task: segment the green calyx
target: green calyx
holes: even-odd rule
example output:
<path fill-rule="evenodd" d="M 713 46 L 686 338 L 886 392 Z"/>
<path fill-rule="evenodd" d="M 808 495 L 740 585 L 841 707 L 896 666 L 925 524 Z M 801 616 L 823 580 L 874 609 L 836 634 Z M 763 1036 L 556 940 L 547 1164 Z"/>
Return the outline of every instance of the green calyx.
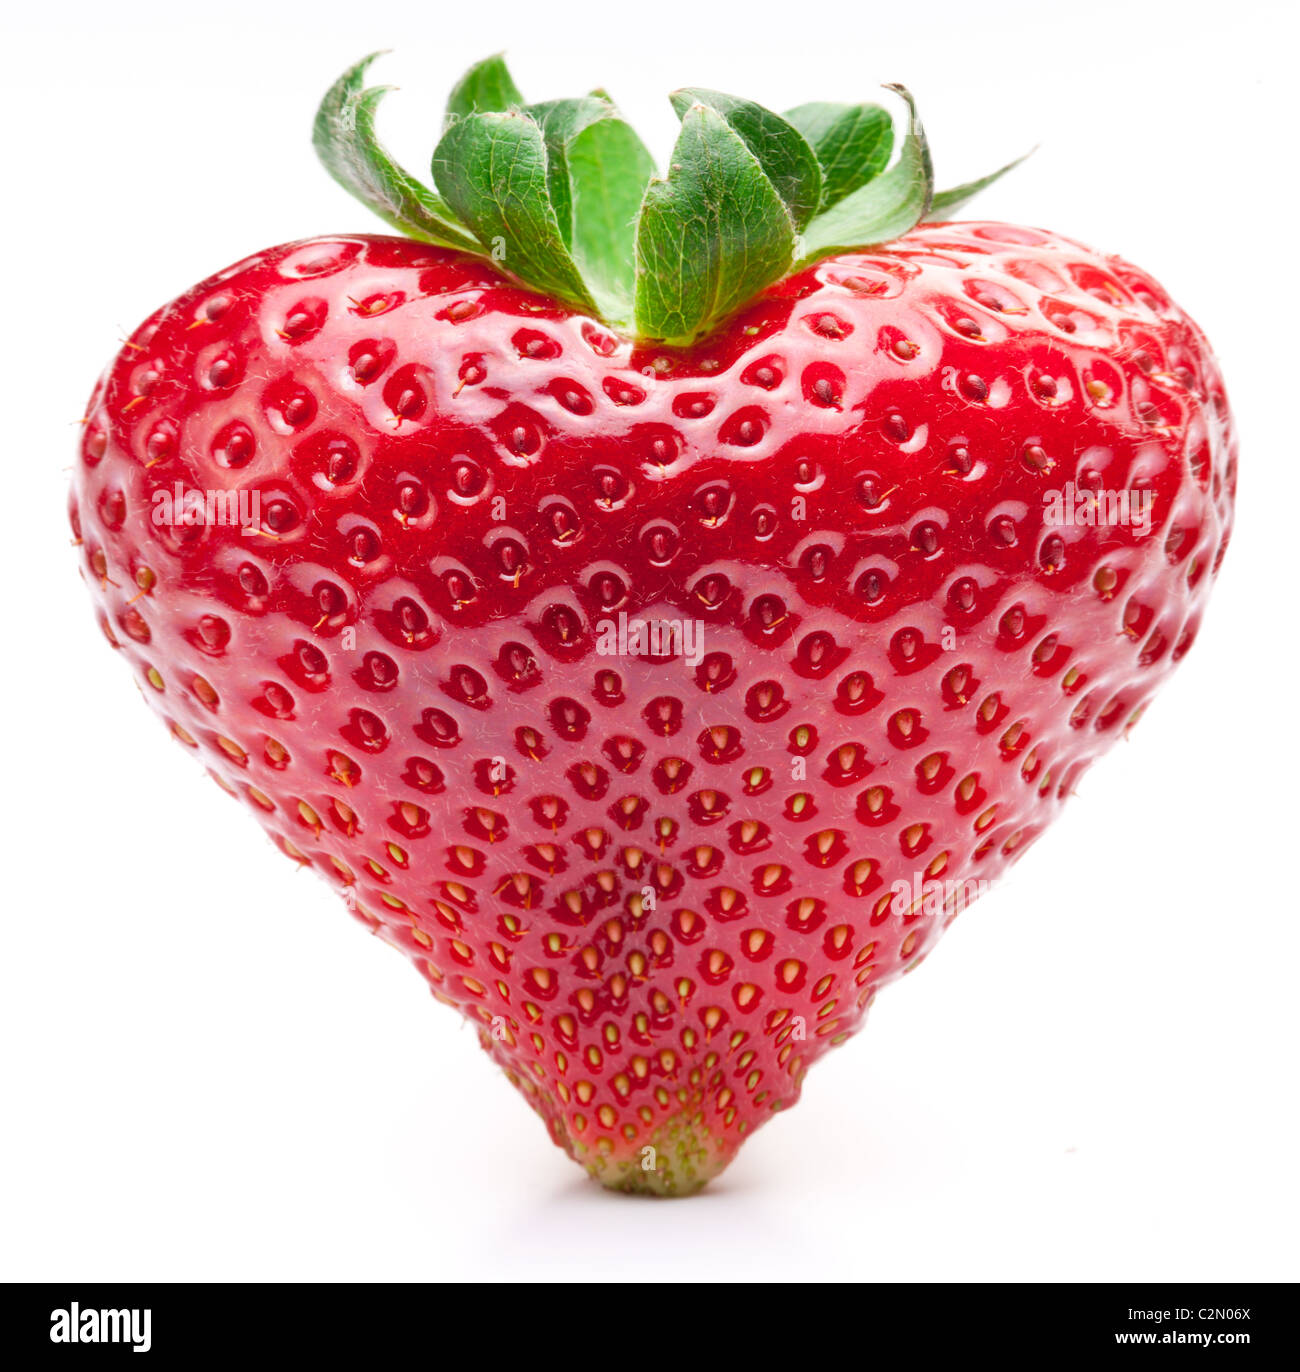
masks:
<path fill-rule="evenodd" d="M 408 237 L 489 258 L 518 281 L 598 318 L 631 337 L 686 347 L 710 332 L 765 287 L 829 254 L 890 242 L 926 218 L 944 217 L 1017 164 L 936 195 L 927 141 L 910 93 L 895 85 L 908 114 L 899 139 L 888 111 L 877 105 L 807 104 L 781 116 L 751 101 L 696 87 L 670 97 L 682 124 L 666 177 L 657 177 L 651 154 L 604 93 L 527 105 L 499 55 L 478 63 L 454 87 L 432 163 L 433 190 L 410 175 L 387 154 L 375 132 L 375 111 L 389 87 L 364 84 L 374 53 L 345 72 L 325 96 L 316 115 L 313 144 L 330 175 L 393 227 Z"/>

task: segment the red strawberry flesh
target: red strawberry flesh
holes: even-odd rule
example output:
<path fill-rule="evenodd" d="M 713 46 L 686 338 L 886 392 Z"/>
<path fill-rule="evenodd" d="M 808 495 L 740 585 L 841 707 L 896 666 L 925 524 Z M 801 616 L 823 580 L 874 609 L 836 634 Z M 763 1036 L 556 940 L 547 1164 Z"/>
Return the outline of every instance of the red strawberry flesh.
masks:
<path fill-rule="evenodd" d="M 90 401 L 72 518 L 101 621 L 165 722 L 289 855 L 339 885 L 359 919 L 413 959 L 439 999 L 461 1010 L 560 1144 L 608 1186 L 686 1194 L 723 1168 L 747 1133 L 796 1100 L 810 1064 L 857 1029 L 878 988 L 918 964 L 953 917 L 1042 833 L 1091 761 L 1127 729 L 1192 642 L 1229 533 L 1236 452 L 1222 384 L 1204 337 L 1148 275 L 1061 237 L 1003 224 L 924 225 L 886 248 L 829 258 L 765 291 L 724 329 L 687 353 L 641 347 L 504 279 L 485 263 L 404 239 L 355 235 L 270 249 L 211 278 L 155 314 L 125 345 Z M 1133 492 L 1130 522 L 1051 521 L 1054 491 L 1086 510 Z M 669 657 L 636 650 L 637 623 L 687 625 Z M 242 494 L 246 528 L 209 520 L 220 492 Z M 176 523 L 187 497 L 206 506 L 203 522 Z"/>

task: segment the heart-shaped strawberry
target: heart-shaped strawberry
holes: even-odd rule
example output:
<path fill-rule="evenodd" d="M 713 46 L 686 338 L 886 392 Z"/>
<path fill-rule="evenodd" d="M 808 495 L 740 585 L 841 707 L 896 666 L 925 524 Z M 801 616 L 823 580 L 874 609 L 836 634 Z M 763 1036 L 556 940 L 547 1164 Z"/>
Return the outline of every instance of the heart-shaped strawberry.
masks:
<path fill-rule="evenodd" d="M 919 963 L 947 924 L 1043 831 L 1090 762 L 1131 726 L 1192 641 L 1228 536 L 1236 458 L 1223 386 L 1202 334 L 1145 273 L 1047 232 L 987 223 L 917 225 L 937 199 L 915 113 L 890 170 L 890 120 L 874 107 L 805 106 L 785 117 L 713 92 L 688 92 L 671 176 L 654 182 L 642 147 L 603 98 L 524 108 L 498 59 L 458 86 L 435 164 L 441 199 L 396 168 L 378 146 L 361 63 L 326 97 L 316 138 L 329 167 L 415 238 L 337 237 L 273 248 L 210 278 L 158 312 L 131 337 L 96 390 L 87 417 L 71 512 L 102 626 L 169 727 L 291 856 L 335 881 L 359 919 L 410 956 L 440 999 L 460 1010 L 563 1147 L 610 1187 L 683 1194 L 718 1172 L 748 1132 L 796 1100 L 809 1065 L 856 1030 L 878 987 Z"/>

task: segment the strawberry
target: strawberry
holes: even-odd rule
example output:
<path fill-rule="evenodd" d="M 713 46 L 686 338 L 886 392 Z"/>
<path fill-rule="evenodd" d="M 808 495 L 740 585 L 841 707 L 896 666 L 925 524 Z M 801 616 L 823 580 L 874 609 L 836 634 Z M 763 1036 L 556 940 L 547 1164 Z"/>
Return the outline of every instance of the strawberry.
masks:
<path fill-rule="evenodd" d="M 920 964 L 944 928 L 1042 834 L 1093 759 L 1130 728 L 1194 638 L 1230 533 L 1235 443 L 1219 370 L 1198 329 L 1145 272 L 1049 232 L 994 223 L 935 223 L 984 182 L 937 196 L 912 99 L 901 139 L 879 107 L 812 105 L 781 115 L 713 91 L 679 93 L 682 134 L 665 180 L 604 96 L 526 107 L 498 58 L 461 82 L 434 160 L 437 194 L 398 168 L 378 144 L 363 62 L 328 93 L 315 136 L 326 166 L 405 235 L 326 237 L 269 249 L 207 279 L 154 314 L 120 351 L 89 402 L 71 514 L 101 625 L 170 729 L 292 858 L 336 884 L 359 921 L 410 957 L 440 1000 L 462 1012 L 562 1147 L 611 1188 L 682 1195 L 718 1173 L 750 1131 L 796 1100 L 811 1063 L 856 1032 L 879 987 Z"/>

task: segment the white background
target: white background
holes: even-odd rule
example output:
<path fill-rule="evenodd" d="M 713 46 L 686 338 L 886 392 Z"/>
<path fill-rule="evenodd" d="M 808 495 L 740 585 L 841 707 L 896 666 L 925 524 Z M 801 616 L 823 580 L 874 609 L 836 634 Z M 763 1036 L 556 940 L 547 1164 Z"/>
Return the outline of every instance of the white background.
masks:
<path fill-rule="evenodd" d="M 5 900 L 0 922 L 0 1278 L 1084 1279 L 1297 1279 L 1297 1108 L 1296 711 L 1297 306 L 1293 4 L 1176 2 L 819 4 L 498 0 L 455 8 L 422 0 L 226 0 L 214 5 L 54 3 L 10 6 L 6 59 L 3 303 Z M 321 91 L 352 59 L 385 45 L 397 50 L 376 73 L 401 85 L 382 115 L 389 143 L 422 169 L 447 87 L 470 61 L 505 47 L 532 99 L 608 86 L 664 155 L 675 127 L 664 93 L 686 83 L 739 91 L 780 109 L 810 99 L 870 99 L 876 82 L 902 80 L 917 92 L 944 183 L 969 178 L 1037 143 L 1031 162 L 985 197 L 980 213 L 1060 229 L 1151 269 L 1206 328 L 1223 361 L 1242 434 L 1242 482 L 1237 532 L 1198 646 L 1131 740 L 1088 775 L 1070 811 L 991 897 L 959 921 L 921 975 L 882 996 L 864 1033 L 812 1073 L 801 1105 L 757 1134 L 728 1173 L 696 1201 L 659 1203 L 613 1198 L 590 1185 L 404 961 L 361 932 L 326 886 L 296 872 L 157 726 L 93 626 L 64 523 L 64 492 L 83 400 L 125 329 L 198 278 L 264 245 L 314 233 L 379 228 L 314 165 L 308 124 Z"/>

